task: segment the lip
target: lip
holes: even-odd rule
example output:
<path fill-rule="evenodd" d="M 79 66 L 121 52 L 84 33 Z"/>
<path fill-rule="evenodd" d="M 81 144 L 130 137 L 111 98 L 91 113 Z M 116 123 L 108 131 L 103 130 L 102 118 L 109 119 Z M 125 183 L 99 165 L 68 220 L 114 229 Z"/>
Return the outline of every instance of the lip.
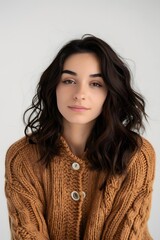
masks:
<path fill-rule="evenodd" d="M 80 112 L 81 111 L 89 110 L 91 109 L 83 106 L 73 105 L 72 106 L 68 106 L 68 108 L 74 111 Z"/>

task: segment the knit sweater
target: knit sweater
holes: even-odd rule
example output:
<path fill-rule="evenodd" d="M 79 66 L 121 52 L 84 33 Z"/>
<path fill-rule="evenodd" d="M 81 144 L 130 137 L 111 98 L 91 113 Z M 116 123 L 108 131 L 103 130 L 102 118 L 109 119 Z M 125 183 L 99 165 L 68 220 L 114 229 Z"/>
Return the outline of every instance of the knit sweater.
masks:
<path fill-rule="evenodd" d="M 86 240 L 148 240 L 152 239 L 148 231 L 147 224 L 151 206 L 151 199 L 155 165 L 155 156 L 153 148 L 147 140 L 143 139 L 143 144 L 141 148 L 132 158 L 125 174 L 118 176 L 111 176 L 101 171 L 91 170 L 87 159 L 81 159 L 75 156 L 71 151 L 64 138 L 61 136 L 61 154 L 53 159 L 47 168 L 40 163 L 37 145 L 33 144 L 29 144 L 26 138 L 21 139 L 12 145 L 7 152 L 6 157 L 6 178 L 5 191 L 7 199 L 12 240 L 50 240 L 77 240 L 81 239 Z M 100 187 L 107 175 L 106 186 L 100 191 Z"/>

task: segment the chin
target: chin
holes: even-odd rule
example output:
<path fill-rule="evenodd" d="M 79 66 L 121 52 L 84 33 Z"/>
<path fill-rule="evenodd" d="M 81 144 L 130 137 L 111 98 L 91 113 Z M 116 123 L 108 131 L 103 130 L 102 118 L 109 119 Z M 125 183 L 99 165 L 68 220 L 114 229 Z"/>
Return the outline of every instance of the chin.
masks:
<path fill-rule="evenodd" d="M 85 121 L 84 119 L 76 119 L 78 120 L 74 119 L 75 120 L 71 119 L 66 119 L 64 120 L 71 124 L 73 124 L 77 125 L 75 124 L 79 125 L 83 124 L 81 125 L 86 125 L 95 123 L 96 119 L 90 119 Z"/>

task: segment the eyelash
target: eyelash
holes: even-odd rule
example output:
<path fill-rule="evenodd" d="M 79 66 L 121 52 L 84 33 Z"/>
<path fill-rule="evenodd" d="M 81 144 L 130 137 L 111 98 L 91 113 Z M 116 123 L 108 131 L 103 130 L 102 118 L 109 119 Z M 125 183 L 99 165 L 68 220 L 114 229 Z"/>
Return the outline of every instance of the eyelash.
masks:
<path fill-rule="evenodd" d="M 73 80 L 69 79 L 65 80 L 64 80 L 61 82 L 67 85 L 74 84 L 75 84 L 77 83 Z M 102 84 L 101 84 L 97 82 L 93 82 L 89 84 L 91 85 L 91 86 L 100 88 L 101 86 L 102 88 Z"/>
<path fill-rule="evenodd" d="M 64 80 L 61 82 L 67 85 L 72 84 L 76 84 L 74 80 L 68 79 L 66 80 Z"/>
<path fill-rule="evenodd" d="M 97 87 L 102 87 L 102 85 L 101 84 L 97 82 L 95 82 L 91 83 L 92 86 Z"/>

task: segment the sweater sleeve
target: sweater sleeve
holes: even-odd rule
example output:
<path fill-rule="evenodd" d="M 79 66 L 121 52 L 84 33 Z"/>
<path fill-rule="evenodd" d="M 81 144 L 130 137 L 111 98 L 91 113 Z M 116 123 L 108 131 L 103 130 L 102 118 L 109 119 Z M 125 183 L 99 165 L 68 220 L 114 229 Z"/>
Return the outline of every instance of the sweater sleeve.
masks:
<path fill-rule="evenodd" d="M 147 226 L 147 222 L 149 217 L 151 205 L 152 192 L 154 176 L 155 168 L 155 153 L 150 143 L 146 140 L 144 140 L 143 145 L 139 153 L 136 154 L 131 163 L 128 170 L 127 174 L 117 192 L 112 200 L 112 207 L 109 212 L 106 221 L 104 225 L 104 229 L 102 235 L 102 239 L 105 240 L 113 239 L 116 240 L 150 240 L 152 239 L 148 231 Z"/>
<path fill-rule="evenodd" d="M 39 180 L 30 164 L 26 159 L 28 158 L 27 153 L 23 155 L 21 151 L 16 149 L 16 146 L 11 146 L 6 155 L 5 190 L 7 201 L 9 216 L 9 220 L 11 232 L 11 239 L 14 240 L 43 240 L 49 240 L 46 222 L 45 220 L 44 195 L 42 185 Z"/>

